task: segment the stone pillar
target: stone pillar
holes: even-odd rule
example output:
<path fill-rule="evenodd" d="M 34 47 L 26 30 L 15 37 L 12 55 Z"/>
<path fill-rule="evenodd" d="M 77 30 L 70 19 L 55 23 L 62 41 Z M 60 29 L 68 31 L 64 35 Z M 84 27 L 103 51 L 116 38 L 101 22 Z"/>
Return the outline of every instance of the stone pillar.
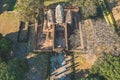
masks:
<path fill-rule="evenodd" d="M 50 27 L 54 22 L 54 13 L 50 8 L 47 13 L 47 26 Z"/>
<path fill-rule="evenodd" d="M 57 5 L 56 10 L 55 8 L 55 13 L 56 23 L 63 23 L 64 21 L 64 10 L 62 6 L 61 5 Z"/>

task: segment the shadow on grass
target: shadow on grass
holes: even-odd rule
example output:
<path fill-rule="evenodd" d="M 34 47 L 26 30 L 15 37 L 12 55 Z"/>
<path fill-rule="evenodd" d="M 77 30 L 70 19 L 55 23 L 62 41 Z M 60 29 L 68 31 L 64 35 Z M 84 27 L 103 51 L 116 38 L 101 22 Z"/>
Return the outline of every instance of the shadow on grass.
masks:
<path fill-rule="evenodd" d="M 120 38 L 120 27 L 117 26 L 117 25 L 113 25 L 116 27 L 114 27 L 115 31 Z"/>
<path fill-rule="evenodd" d="M 50 70 L 47 70 L 46 71 L 47 68 L 46 67 L 48 66 L 48 69 L 49 69 L 49 60 L 50 62 L 49 57 L 49 53 L 34 53 L 38 55 L 32 55 L 31 56 L 31 52 L 33 54 L 32 49 L 33 49 L 33 45 L 29 46 L 31 45 L 27 45 L 29 44 L 33 44 L 31 40 L 30 42 L 32 36 L 28 37 L 30 38 L 28 42 L 17 42 L 18 32 L 12 32 L 14 33 L 9 33 L 4 37 L 7 37 L 12 40 L 12 51 L 11 49 L 12 54 L 11 58 L 16 58 L 14 57 L 21 59 L 27 58 L 29 61 L 29 66 L 30 64 L 29 71 L 29 72 L 24 75 L 25 80 L 30 80 L 30 78 L 33 80 L 34 77 L 36 77 L 35 80 L 40 80 L 38 79 L 43 80 L 45 80 L 47 76 L 49 74 L 49 72 L 48 73 L 47 75 L 47 72 L 48 71 Z M 33 72 L 30 71 L 32 70 L 36 70 L 39 71 L 35 74 L 33 75 L 32 76 Z M 44 72 L 46 75 L 43 74 L 44 75 L 37 76 L 36 74 L 41 73 L 39 74 L 41 74 Z M 35 65 L 35 68 L 34 69 L 31 67 L 34 67 Z M 30 31 L 30 36 L 32 34 Z M 40 60 L 44 60 L 42 61 L 40 63 Z M 26 32 L 24 29 L 23 32 Z M 43 67 L 40 66 L 44 66 L 45 67 Z M 41 68 L 40 68 L 38 67 L 42 67 Z M 42 71 L 40 71 L 41 69 Z M 43 64 L 44 63 L 46 64 Z M 30 76 L 32 77 L 29 77 Z M 45 72 L 44 71 L 45 70 Z"/>
<path fill-rule="evenodd" d="M 67 2 L 57 2 L 49 5 L 46 7 L 54 8 L 59 4 L 63 6 L 63 7 L 66 6 L 70 6 L 70 2 L 69 1 Z"/>
<path fill-rule="evenodd" d="M 0 14 L 4 12 L 5 11 L 13 11 L 14 9 L 15 3 L 16 5 L 17 0 L 0 0 Z"/>
<path fill-rule="evenodd" d="M 30 26 L 28 30 L 24 30 L 23 28 L 22 33 L 24 34 L 20 35 L 22 34 L 19 35 L 19 31 L 17 32 L 13 32 L 9 33 L 4 37 L 9 37 L 7 38 L 11 39 L 12 43 L 12 56 L 14 57 L 18 57 L 23 58 L 27 56 L 29 54 L 27 53 L 33 52 L 34 47 L 34 43 L 35 39 L 34 41 L 35 37 L 35 31 L 34 27 L 31 26 L 31 28 Z M 25 41 L 20 37 L 20 40 L 22 40 L 22 41 L 18 41 L 19 36 L 25 37 L 23 38 L 28 38 L 27 41 Z"/>

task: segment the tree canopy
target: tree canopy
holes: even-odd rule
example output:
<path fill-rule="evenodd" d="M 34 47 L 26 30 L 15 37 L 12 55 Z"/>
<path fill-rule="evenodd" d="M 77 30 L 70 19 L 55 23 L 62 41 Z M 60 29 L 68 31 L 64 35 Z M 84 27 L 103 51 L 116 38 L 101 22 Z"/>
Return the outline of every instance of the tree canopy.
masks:
<path fill-rule="evenodd" d="M 101 58 L 95 63 L 90 71 L 90 73 L 89 78 L 93 78 L 96 77 L 96 80 L 119 80 L 120 78 L 120 57 L 118 56 L 114 56 L 110 54 L 105 54 L 107 55 L 103 55 L 105 56 Z"/>
<path fill-rule="evenodd" d="M 1 37 L 0 42 L 0 56 L 3 61 L 7 61 L 10 55 L 11 47 L 11 40 L 10 39 L 5 37 Z M 2 35 L 1 34 L 1 36 L 2 36 Z"/>
<path fill-rule="evenodd" d="M 28 63 L 26 59 L 22 60 L 15 58 L 16 59 L 9 60 L 8 63 L 2 62 L 0 62 L 0 80 L 23 80 L 24 74 L 27 72 L 28 68 Z"/>
<path fill-rule="evenodd" d="M 96 16 L 97 12 L 96 0 L 75 0 L 75 5 L 76 3 L 78 7 L 79 5 L 81 12 L 82 10 L 82 16 L 84 16 L 84 18 L 87 18 L 91 16 Z"/>
<path fill-rule="evenodd" d="M 38 18 L 39 18 L 43 17 L 40 15 L 43 13 L 43 9 L 42 11 L 44 4 L 43 6 L 44 2 L 43 0 L 28 0 L 30 1 L 26 0 L 21 0 L 21 2 L 16 5 L 17 12 L 18 10 L 22 16 L 22 19 L 26 21 L 33 21 Z"/>

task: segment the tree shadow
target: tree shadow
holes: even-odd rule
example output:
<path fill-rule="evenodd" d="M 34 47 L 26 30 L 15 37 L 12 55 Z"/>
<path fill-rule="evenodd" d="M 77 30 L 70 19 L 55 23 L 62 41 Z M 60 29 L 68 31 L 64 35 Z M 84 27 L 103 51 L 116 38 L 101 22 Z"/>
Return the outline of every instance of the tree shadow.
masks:
<path fill-rule="evenodd" d="M 118 5 L 118 1 L 116 0 L 108 1 L 104 0 L 108 7 L 112 10 L 112 8 L 113 8 Z"/>
<path fill-rule="evenodd" d="M 16 5 L 17 0 L 0 0 L 0 14 L 4 12 L 5 11 L 13 11 L 14 9 L 15 3 Z"/>
<path fill-rule="evenodd" d="M 83 69 L 85 70 L 79 70 L 81 71 L 77 70 L 74 72 L 76 72 L 75 75 L 75 80 L 82 78 L 88 77 L 87 76 L 89 72 L 89 70 L 87 69 Z"/>
<path fill-rule="evenodd" d="M 89 69 L 81 69 L 76 67 L 82 66 L 80 64 L 80 62 L 74 62 L 76 61 L 74 60 L 79 58 L 79 56 L 75 56 L 73 52 L 72 55 L 73 67 L 72 66 L 73 70 L 72 80 L 79 80 L 83 78 L 83 80 L 87 80 L 85 79 L 89 73 Z"/>
<path fill-rule="evenodd" d="M 25 33 L 20 36 L 22 36 L 26 38 L 28 38 L 28 40 L 26 41 L 22 40 L 24 41 L 18 41 L 19 36 L 18 38 L 19 35 L 20 37 L 19 32 L 20 31 L 16 32 L 9 33 L 4 37 L 6 37 L 10 39 L 11 39 L 12 43 L 12 47 L 11 54 L 12 57 L 24 58 L 29 54 L 27 53 L 33 52 L 34 47 L 34 43 L 35 39 L 34 41 L 35 37 L 34 39 L 35 35 L 34 37 L 35 33 L 35 29 L 33 27 L 29 27 L 29 29 L 27 30 L 23 30 L 22 33 Z M 25 34 L 29 34 L 27 35 L 23 35 Z"/>
<path fill-rule="evenodd" d="M 113 26 L 115 26 L 114 29 L 117 35 L 120 37 L 120 27 L 116 25 Z"/>
<path fill-rule="evenodd" d="M 75 80 L 72 78 L 73 74 L 72 70 L 73 64 L 71 63 L 72 61 L 72 59 L 69 59 L 67 55 L 67 57 L 63 56 L 65 55 L 61 53 L 56 53 L 55 55 L 51 54 L 50 64 L 51 62 L 50 67 L 50 74 L 51 78 L 49 79 L 53 80 L 51 79 L 64 80 Z"/>
<path fill-rule="evenodd" d="M 60 1 L 62 2 L 57 2 L 49 5 L 46 7 L 50 8 L 54 8 L 59 4 L 64 7 L 65 6 L 70 6 L 69 1 L 68 2 L 64 2 Z"/>

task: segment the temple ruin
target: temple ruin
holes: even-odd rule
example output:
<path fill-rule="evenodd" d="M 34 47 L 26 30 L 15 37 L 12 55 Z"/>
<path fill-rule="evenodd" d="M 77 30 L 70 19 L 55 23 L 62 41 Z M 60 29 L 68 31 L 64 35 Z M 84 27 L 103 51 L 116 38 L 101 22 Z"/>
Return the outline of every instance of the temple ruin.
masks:
<path fill-rule="evenodd" d="M 79 9 L 80 8 L 64 8 L 60 5 L 58 5 L 53 9 L 54 8 L 49 8 L 46 12 L 45 10 L 44 22 L 43 24 L 38 31 L 37 34 L 36 42 L 35 51 L 60 51 L 64 49 L 66 50 L 70 50 L 69 46 L 68 48 L 69 44 L 69 37 L 72 32 L 71 32 L 74 27 L 76 28 L 74 29 L 79 29 L 79 20 L 77 18 L 76 14 L 78 13 Z M 82 41 L 81 39 L 80 41 Z M 80 45 L 81 47 L 81 44 Z"/>

